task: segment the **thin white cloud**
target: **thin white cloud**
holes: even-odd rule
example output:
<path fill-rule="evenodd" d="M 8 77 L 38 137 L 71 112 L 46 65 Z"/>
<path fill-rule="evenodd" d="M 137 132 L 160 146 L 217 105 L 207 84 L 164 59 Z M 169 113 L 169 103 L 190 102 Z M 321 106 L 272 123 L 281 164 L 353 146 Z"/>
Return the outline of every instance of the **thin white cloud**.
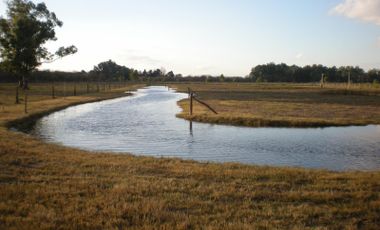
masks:
<path fill-rule="evenodd" d="M 367 22 L 374 23 L 380 26 L 380 0 L 343 0 L 345 1 L 341 3 L 334 7 L 330 12 L 331 13 L 345 16 L 349 18 L 362 20 Z"/>
<path fill-rule="evenodd" d="M 130 55 L 129 57 L 128 55 L 128 60 L 135 62 L 137 62 L 149 64 L 158 64 L 162 62 L 158 60 L 150 57 L 149 56 L 139 55 Z"/>
<path fill-rule="evenodd" d="M 303 57 L 303 53 L 299 53 L 295 56 L 296 58 L 297 59 L 301 59 Z"/>
<path fill-rule="evenodd" d="M 201 66 L 196 66 L 195 69 L 201 71 L 208 71 L 213 69 L 214 67 L 210 65 L 199 65 Z"/>
<path fill-rule="evenodd" d="M 159 60 L 150 56 L 143 54 L 144 53 L 140 51 L 142 50 L 132 49 L 123 49 L 119 51 L 116 57 L 116 62 L 119 60 L 124 62 L 127 64 L 131 63 L 141 65 L 156 66 L 158 66 L 163 63 Z M 120 63 L 123 64 L 125 63 Z"/>

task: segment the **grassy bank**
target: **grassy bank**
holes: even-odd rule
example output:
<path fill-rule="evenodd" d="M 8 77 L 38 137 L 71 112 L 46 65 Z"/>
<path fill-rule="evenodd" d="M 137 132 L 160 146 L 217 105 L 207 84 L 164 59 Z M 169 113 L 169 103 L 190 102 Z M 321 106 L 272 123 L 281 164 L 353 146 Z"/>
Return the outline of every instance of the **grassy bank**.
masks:
<path fill-rule="evenodd" d="M 290 228 L 301 229 L 378 229 L 380 225 L 380 172 L 348 172 L 340 173 L 318 170 L 249 166 L 238 164 L 222 164 L 200 163 L 175 159 L 160 159 L 119 154 L 95 153 L 44 143 L 32 136 L 9 131 L 5 124 L 35 114 L 76 103 L 118 96 L 123 89 L 98 94 L 36 101 L 31 103 L 29 115 L 24 115 L 22 105 L 7 106 L 5 111 L 0 112 L 0 229 L 14 228 L 25 229 L 80 229 L 84 228 L 97 229 L 147 229 L 160 228 L 197 229 L 201 228 L 212 229 Z"/>
<path fill-rule="evenodd" d="M 191 117 L 188 112 L 189 104 L 189 100 L 184 100 L 179 103 L 183 110 L 183 112 L 177 116 L 194 121 L 247 126 L 300 127 L 314 127 L 380 124 L 380 89 L 371 87 L 364 85 L 353 85 L 347 90 L 344 85 L 336 84 L 331 84 L 322 89 L 317 84 L 249 84 L 227 83 L 210 83 L 206 84 L 177 84 L 172 86 L 185 93 L 190 86 L 197 94 L 199 98 L 205 101 L 213 107 L 219 113 L 216 115 L 200 104 L 195 102 L 194 107 L 194 112 Z"/>

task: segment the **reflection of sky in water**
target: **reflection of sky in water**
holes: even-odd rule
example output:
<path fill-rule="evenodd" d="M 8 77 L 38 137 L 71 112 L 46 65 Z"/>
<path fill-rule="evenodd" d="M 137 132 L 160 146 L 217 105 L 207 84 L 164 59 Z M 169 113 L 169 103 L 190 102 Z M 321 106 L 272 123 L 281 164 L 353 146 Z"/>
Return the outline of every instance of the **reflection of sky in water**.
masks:
<path fill-rule="evenodd" d="M 120 152 L 131 152 L 137 155 L 168 156 L 190 159 L 223 162 L 239 162 L 251 164 L 286 166 L 298 166 L 312 168 L 325 168 L 335 170 L 367 170 L 380 169 L 380 126 L 313 128 L 253 128 L 193 123 L 191 133 L 189 122 L 175 117 L 176 113 L 180 112 L 180 108 L 175 103 L 188 95 L 177 93 L 164 87 L 149 87 L 138 91 L 134 96 L 76 106 L 54 113 L 40 120 L 37 124 L 34 132 L 45 140 L 88 150 Z"/>

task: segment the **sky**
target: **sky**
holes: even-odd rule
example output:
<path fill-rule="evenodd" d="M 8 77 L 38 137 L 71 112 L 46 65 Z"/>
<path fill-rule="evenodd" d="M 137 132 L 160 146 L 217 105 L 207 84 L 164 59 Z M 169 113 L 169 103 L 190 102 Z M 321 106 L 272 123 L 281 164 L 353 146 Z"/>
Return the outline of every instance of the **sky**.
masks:
<path fill-rule="evenodd" d="M 271 62 L 301 65 L 322 64 L 328 66 L 337 66 L 350 65 L 359 66 L 367 70 L 371 68 L 380 68 L 380 0 L 221 0 L 64 0 L 45 0 L 48 9 L 56 13 L 57 17 L 64 22 L 63 27 L 56 29 L 58 40 L 45 45 L 53 52 L 61 46 L 75 45 L 79 50 L 77 54 L 62 59 L 50 64 L 43 64 L 40 69 L 71 71 L 91 70 L 94 66 L 103 61 L 112 60 L 122 65 L 140 70 L 162 68 L 186 75 L 198 75 L 202 74 L 234 76 L 247 76 L 253 66 Z M 4 0 L 0 0 L 0 14 L 5 15 L 6 5 Z"/>

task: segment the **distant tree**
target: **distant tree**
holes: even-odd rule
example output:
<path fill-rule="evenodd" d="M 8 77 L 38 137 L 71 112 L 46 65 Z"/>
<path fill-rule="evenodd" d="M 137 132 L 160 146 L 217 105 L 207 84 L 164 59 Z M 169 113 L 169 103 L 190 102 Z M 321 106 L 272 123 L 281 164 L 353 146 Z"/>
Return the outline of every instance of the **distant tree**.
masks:
<path fill-rule="evenodd" d="M 53 54 L 48 51 L 44 44 L 49 41 L 56 41 L 55 31 L 55 27 L 60 27 L 64 24 L 56 17 L 55 13 L 49 11 L 44 3 L 35 4 L 27 0 L 9 0 L 7 4 L 8 9 L 6 14 L 7 18 L 0 17 L 0 56 L 2 60 L 1 67 L 17 75 L 21 79 L 27 76 L 40 65 L 45 62 L 51 62 L 57 59 L 77 52 L 76 46 L 61 47 Z M 23 79 L 20 83 L 25 86 Z"/>
<path fill-rule="evenodd" d="M 111 60 L 99 63 L 97 66 L 94 66 L 93 72 L 99 76 L 99 80 L 118 81 L 125 80 L 129 80 L 132 70 L 124 66 L 119 65 L 115 62 Z"/>
<path fill-rule="evenodd" d="M 161 69 L 157 69 L 151 72 L 151 77 L 154 78 L 158 78 L 162 76 L 163 74 Z"/>
<path fill-rule="evenodd" d="M 225 78 L 223 74 L 221 74 L 219 78 L 220 83 L 221 82 L 224 82 L 225 80 Z"/>
<path fill-rule="evenodd" d="M 369 82 L 373 82 L 375 81 L 379 82 L 380 80 L 380 69 L 372 69 L 368 71 L 367 81 Z"/>
<path fill-rule="evenodd" d="M 169 71 L 166 75 L 166 80 L 169 81 L 174 81 L 175 79 L 175 73 L 174 75 L 173 71 Z"/>
<path fill-rule="evenodd" d="M 138 75 L 139 77 L 139 74 L 137 70 L 132 70 L 134 71 L 130 71 L 129 74 L 129 80 L 133 81 L 137 81 L 139 79 Z"/>

